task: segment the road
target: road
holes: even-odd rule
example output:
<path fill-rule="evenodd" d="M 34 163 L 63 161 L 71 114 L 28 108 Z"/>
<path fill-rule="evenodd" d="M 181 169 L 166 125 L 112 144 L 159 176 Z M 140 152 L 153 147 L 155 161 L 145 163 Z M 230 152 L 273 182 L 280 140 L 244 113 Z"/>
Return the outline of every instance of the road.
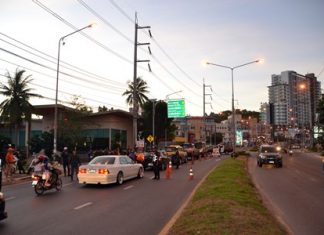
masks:
<path fill-rule="evenodd" d="M 255 184 L 259 189 L 262 195 L 269 207 L 281 221 L 288 225 L 292 233 L 298 235 L 316 235 L 324 234 L 324 186 L 324 177 L 322 169 L 322 160 L 320 156 L 312 153 L 304 153 L 300 152 L 291 157 L 283 154 L 283 168 L 276 168 L 269 166 L 258 167 L 256 163 L 256 154 L 255 152 L 249 160 L 249 171 Z"/>
<path fill-rule="evenodd" d="M 190 164 L 183 164 L 179 170 L 173 169 L 171 179 L 165 179 L 165 173 L 161 172 L 161 180 L 152 180 L 153 172 L 145 172 L 144 178 L 127 181 L 122 186 L 112 185 L 104 186 L 96 185 L 84 186 L 63 177 L 63 188 L 62 192 L 48 191 L 42 196 L 36 196 L 30 183 L 26 183 L 2 187 L 6 197 L 6 209 L 9 215 L 8 219 L 0 222 L 0 234 L 89 234 L 93 233 L 100 234 L 112 234 L 116 235 L 123 234 L 158 234 L 178 209 L 184 203 L 201 179 L 211 170 L 218 165 L 221 160 L 213 158 L 207 160 L 197 161 L 193 164 L 194 179 L 189 181 L 189 174 Z"/>

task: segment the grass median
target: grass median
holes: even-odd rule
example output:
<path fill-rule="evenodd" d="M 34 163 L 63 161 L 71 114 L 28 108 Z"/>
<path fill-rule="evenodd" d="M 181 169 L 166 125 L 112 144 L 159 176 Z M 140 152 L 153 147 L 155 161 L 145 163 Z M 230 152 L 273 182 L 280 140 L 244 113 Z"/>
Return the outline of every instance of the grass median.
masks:
<path fill-rule="evenodd" d="M 287 234 L 284 228 L 272 215 L 263 204 L 261 198 L 253 184 L 247 171 L 247 156 L 240 156 L 235 159 L 230 158 L 223 161 L 206 179 L 201 185 L 183 212 L 169 232 L 169 234 L 268 234 Z"/>

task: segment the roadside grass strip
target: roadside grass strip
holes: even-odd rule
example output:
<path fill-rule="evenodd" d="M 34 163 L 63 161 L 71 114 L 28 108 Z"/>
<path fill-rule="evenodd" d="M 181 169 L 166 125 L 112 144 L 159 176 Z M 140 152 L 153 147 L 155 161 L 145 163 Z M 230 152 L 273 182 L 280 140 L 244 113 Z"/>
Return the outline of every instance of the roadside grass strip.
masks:
<path fill-rule="evenodd" d="M 274 217 L 262 203 L 261 197 L 254 186 L 247 170 L 247 156 L 240 156 L 236 159 L 230 158 L 225 160 L 216 168 L 210 174 L 198 189 L 192 199 L 171 229 L 170 228 L 169 234 L 238 234 L 265 234 L 269 235 L 287 234 L 285 229 Z"/>

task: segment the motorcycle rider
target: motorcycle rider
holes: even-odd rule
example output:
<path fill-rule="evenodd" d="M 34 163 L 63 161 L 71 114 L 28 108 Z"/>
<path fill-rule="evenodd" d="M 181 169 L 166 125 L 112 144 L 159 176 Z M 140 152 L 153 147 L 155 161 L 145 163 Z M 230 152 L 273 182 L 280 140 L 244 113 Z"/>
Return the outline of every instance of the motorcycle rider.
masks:
<path fill-rule="evenodd" d="M 47 156 L 45 155 L 45 151 L 43 150 L 42 149 L 39 153 L 38 157 L 38 161 L 34 169 L 35 172 L 40 172 L 44 173 L 45 177 L 45 186 L 48 187 L 51 185 L 49 182 L 50 179 L 52 174 L 50 170 L 50 167 Z"/>

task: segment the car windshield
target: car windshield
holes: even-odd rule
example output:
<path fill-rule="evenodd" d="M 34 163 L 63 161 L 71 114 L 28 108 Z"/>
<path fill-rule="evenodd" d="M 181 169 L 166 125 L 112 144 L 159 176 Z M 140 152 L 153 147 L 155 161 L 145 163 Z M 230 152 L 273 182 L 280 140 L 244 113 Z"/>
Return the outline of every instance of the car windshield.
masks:
<path fill-rule="evenodd" d="M 194 146 L 192 144 L 183 144 L 183 147 L 184 149 L 191 148 Z"/>
<path fill-rule="evenodd" d="M 261 150 L 262 153 L 266 153 L 277 152 L 276 148 L 273 146 L 264 146 L 266 147 L 262 147 Z"/>
<path fill-rule="evenodd" d="M 102 157 L 98 156 L 100 157 L 95 157 L 94 159 L 89 162 L 89 164 L 96 164 L 107 165 L 111 165 L 115 163 L 115 157 L 108 157 L 100 156 Z"/>

